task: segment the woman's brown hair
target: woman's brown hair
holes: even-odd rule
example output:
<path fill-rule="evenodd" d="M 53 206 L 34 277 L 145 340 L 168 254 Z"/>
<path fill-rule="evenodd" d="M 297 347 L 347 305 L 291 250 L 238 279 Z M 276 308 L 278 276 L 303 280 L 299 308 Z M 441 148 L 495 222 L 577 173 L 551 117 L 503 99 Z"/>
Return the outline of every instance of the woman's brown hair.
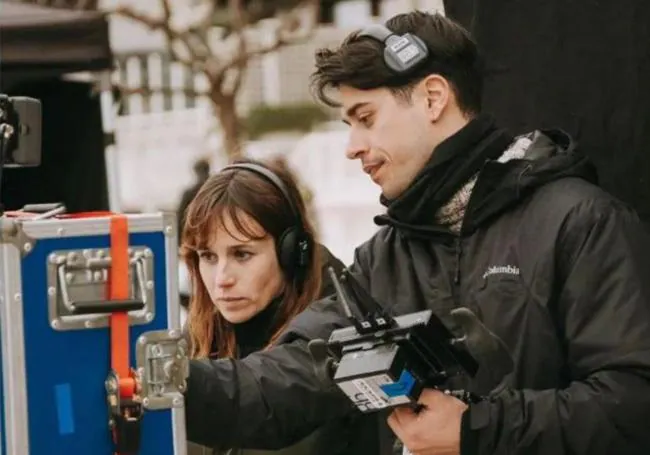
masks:
<path fill-rule="evenodd" d="M 236 342 L 233 327 L 218 313 L 200 277 L 198 251 L 205 249 L 210 241 L 216 226 L 226 226 L 224 218 L 230 218 L 238 232 L 254 240 L 261 237 L 242 218 L 243 213 L 255 220 L 274 241 L 277 247 L 280 238 L 286 230 L 300 223 L 303 230 L 314 240 L 314 229 L 307 216 L 305 204 L 290 170 L 279 162 L 264 162 L 253 160 L 240 160 L 236 163 L 249 163 L 262 166 L 271 171 L 281 180 L 292 201 L 287 199 L 279 188 L 265 177 L 247 169 L 226 169 L 212 176 L 204 183 L 187 209 L 181 240 L 181 253 L 190 273 L 192 285 L 192 296 L 190 301 L 188 322 L 192 357 L 234 357 L 236 353 Z M 286 284 L 279 309 L 275 318 L 269 345 L 276 339 L 291 320 L 308 306 L 319 295 L 321 284 L 321 259 L 319 250 L 312 240 L 309 262 L 300 279 L 293 279 L 294 274 L 286 270 L 282 270 Z M 212 353 L 214 340 L 217 351 Z"/>

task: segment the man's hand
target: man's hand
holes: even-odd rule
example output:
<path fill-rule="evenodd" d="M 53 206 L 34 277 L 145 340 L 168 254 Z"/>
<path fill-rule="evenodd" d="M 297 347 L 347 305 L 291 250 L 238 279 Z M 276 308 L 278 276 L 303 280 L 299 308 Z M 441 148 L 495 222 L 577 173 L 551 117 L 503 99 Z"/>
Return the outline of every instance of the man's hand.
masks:
<path fill-rule="evenodd" d="M 409 408 L 396 408 L 388 418 L 388 424 L 396 435 L 413 455 L 460 455 L 460 431 L 462 415 L 467 408 L 466 404 L 455 398 L 433 389 L 425 389 L 422 393 L 418 402 L 426 407 L 417 413 Z"/>

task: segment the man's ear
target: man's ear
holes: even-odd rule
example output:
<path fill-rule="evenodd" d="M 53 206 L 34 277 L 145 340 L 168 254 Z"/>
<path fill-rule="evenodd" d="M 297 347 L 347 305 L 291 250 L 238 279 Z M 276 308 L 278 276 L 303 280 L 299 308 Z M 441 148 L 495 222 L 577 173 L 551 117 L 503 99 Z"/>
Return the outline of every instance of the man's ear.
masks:
<path fill-rule="evenodd" d="M 449 82 L 443 77 L 439 75 L 431 74 L 421 81 L 421 86 L 426 103 L 426 109 L 429 117 L 432 122 L 438 121 L 449 103 L 451 88 Z"/>

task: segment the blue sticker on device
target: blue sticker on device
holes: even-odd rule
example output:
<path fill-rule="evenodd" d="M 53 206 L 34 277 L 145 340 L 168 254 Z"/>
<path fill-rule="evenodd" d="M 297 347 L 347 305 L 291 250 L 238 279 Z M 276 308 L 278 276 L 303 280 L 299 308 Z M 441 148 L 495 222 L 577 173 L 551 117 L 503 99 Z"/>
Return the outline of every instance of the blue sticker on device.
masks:
<path fill-rule="evenodd" d="M 397 382 L 386 384 L 380 386 L 381 390 L 389 397 L 391 398 L 408 395 L 412 390 L 415 384 L 415 379 L 411 373 L 404 368 Z"/>

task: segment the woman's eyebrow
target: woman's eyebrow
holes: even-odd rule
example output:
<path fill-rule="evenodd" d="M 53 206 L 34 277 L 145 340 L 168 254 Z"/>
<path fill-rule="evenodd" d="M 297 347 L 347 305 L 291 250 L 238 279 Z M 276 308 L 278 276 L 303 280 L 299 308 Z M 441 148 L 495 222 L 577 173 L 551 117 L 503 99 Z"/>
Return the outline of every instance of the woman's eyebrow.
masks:
<path fill-rule="evenodd" d="M 242 247 L 246 247 L 253 246 L 259 243 L 260 243 L 261 239 L 249 239 L 247 240 L 243 240 L 228 246 L 229 249 L 234 249 Z"/>

